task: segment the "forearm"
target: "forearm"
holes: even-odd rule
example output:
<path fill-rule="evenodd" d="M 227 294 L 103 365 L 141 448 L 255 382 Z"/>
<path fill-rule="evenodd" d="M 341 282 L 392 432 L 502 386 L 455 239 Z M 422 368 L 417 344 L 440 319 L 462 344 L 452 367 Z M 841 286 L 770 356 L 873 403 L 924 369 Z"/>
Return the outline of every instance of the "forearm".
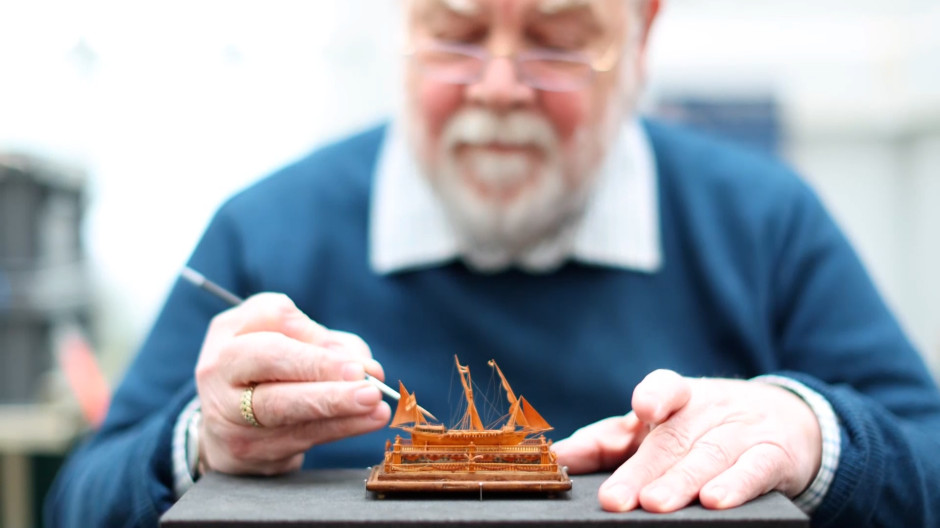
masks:
<path fill-rule="evenodd" d="M 920 404 L 928 411 L 917 418 L 899 417 L 871 398 L 845 386 L 829 386 L 810 377 L 797 375 L 798 379 L 826 397 L 839 417 L 842 431 L 841 454 L 837 473 L 824 500 L 813 516 L 814 526 L 936 526 L 940 521 L 940 459 L 936 455 L 940 450 L 940 413 L 933 399 L 911 403 L 912 408 Z"/>

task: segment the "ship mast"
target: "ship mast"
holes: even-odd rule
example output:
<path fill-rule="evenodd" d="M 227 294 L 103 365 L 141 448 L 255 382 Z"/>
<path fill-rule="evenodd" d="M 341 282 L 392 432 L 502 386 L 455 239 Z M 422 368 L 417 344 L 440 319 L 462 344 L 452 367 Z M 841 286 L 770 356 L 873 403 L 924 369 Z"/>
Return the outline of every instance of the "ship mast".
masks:
<path fill-rule="evenodd" d="M 517 400 L 513 391 L 501 370 L 496 363 L 494 359 L 488 360 L 488 365 L 494 368 L 501 380 L 502 385 L 507 393 L 507 398 L 510 404 L 510 405 L 514 405 Z"/>
<path fill-rule="evenodd" d="M 523 426 L 527 425 L 520 411 L 520 403 L 498 365 L 496 363 L 494 359 L 488 360 L 488 365 L 494 368 L 500 379 L 510 405 L 509 416 L 506 426 L 509 427 L 514 427 L 517 422 L 518 422 Z"/>
<path fill-rule="evenodd" d="M 459 359 L 455 354 L 455 360 L 463 387 L 465 392 L 465 398 L 467 402 L 467 410 L 462 420 L 465 425 L 469 419 L 470 429 L 477 430 L 485 430 L 476 407 L 474 403 L 469 367 L 460 365 Z"/>

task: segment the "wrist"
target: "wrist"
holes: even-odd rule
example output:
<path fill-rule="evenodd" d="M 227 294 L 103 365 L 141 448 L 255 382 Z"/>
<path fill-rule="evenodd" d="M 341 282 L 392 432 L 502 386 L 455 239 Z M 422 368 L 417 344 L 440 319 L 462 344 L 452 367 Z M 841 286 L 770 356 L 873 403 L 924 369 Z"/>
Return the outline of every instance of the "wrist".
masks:
<path fill-rule="evenodd" d="M 762 375 L 751 380 L 772 384 L 786 389 L 800 397 L 810 408 L 815 416 L 820 429 L 822 444 L 820 466 L 810 484 L 803 492 L 793 499 L 795 504 L 806 513 L 811 513 L 818 508 L 829 489 L 831 485 L 838 467 L 841 453 L 841 427 L 838 419 L 830 403 L 822 395 L 796 380 L 785 376 L 771 375 Z"/>

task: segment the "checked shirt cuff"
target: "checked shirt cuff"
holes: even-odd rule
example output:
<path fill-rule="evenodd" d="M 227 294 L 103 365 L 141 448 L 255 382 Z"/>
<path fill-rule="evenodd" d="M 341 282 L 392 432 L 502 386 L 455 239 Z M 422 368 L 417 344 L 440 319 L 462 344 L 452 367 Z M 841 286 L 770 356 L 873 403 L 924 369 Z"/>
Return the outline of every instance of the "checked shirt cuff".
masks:
<path fill-rule="evenodd" d="M 177 500 L 192 487 L 197 478 L 198 456 L 198 431 L 202 416 L 201 411 L 200 400 L 196 396 L 181 412 L 173 429 L 172 452 L 173 488 Z"/>

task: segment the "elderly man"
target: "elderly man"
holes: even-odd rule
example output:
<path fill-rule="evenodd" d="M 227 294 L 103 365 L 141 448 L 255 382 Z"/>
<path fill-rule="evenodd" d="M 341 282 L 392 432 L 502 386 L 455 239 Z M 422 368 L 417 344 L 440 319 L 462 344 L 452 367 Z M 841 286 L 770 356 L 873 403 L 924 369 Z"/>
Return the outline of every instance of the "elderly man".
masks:
<path fill-rule="evenodd" d="M 103 429 L 70 460 L 48 500 L 47 512 L 54 525 L 149 525 L 205 471 L 272 475 L 307 467 L 362 467 L 380 460 L 390 409 L 363 375 L 404 380 L 430 409 L 444 414 L 453 354 L 472 366 L 494 357 L 556 428 L 558 460 L 573 472 L 614 471 L 597 493 L 605 510 L 673 511 L 698 499 L 707 508 L 731 508 L 770 490 L 781 490 L 812 515 L 816 525 L 936 526 L 940 516 L 940 395 L 927 370 L 880 299 L 852 251 L 812 193 L 787 168 L 667 125 L 637 121 L 633 111 L 643 73 L 646 36 L 660 6 L 656 0 L 412 0 L 405 4 L 408 36 L 403 119 L 324 148 L 235 196 L 219 210 L 190 259 L 190 265 L 248 300 L 233 310 L 190 285 L 178 283 L 119 391 Z"/>

